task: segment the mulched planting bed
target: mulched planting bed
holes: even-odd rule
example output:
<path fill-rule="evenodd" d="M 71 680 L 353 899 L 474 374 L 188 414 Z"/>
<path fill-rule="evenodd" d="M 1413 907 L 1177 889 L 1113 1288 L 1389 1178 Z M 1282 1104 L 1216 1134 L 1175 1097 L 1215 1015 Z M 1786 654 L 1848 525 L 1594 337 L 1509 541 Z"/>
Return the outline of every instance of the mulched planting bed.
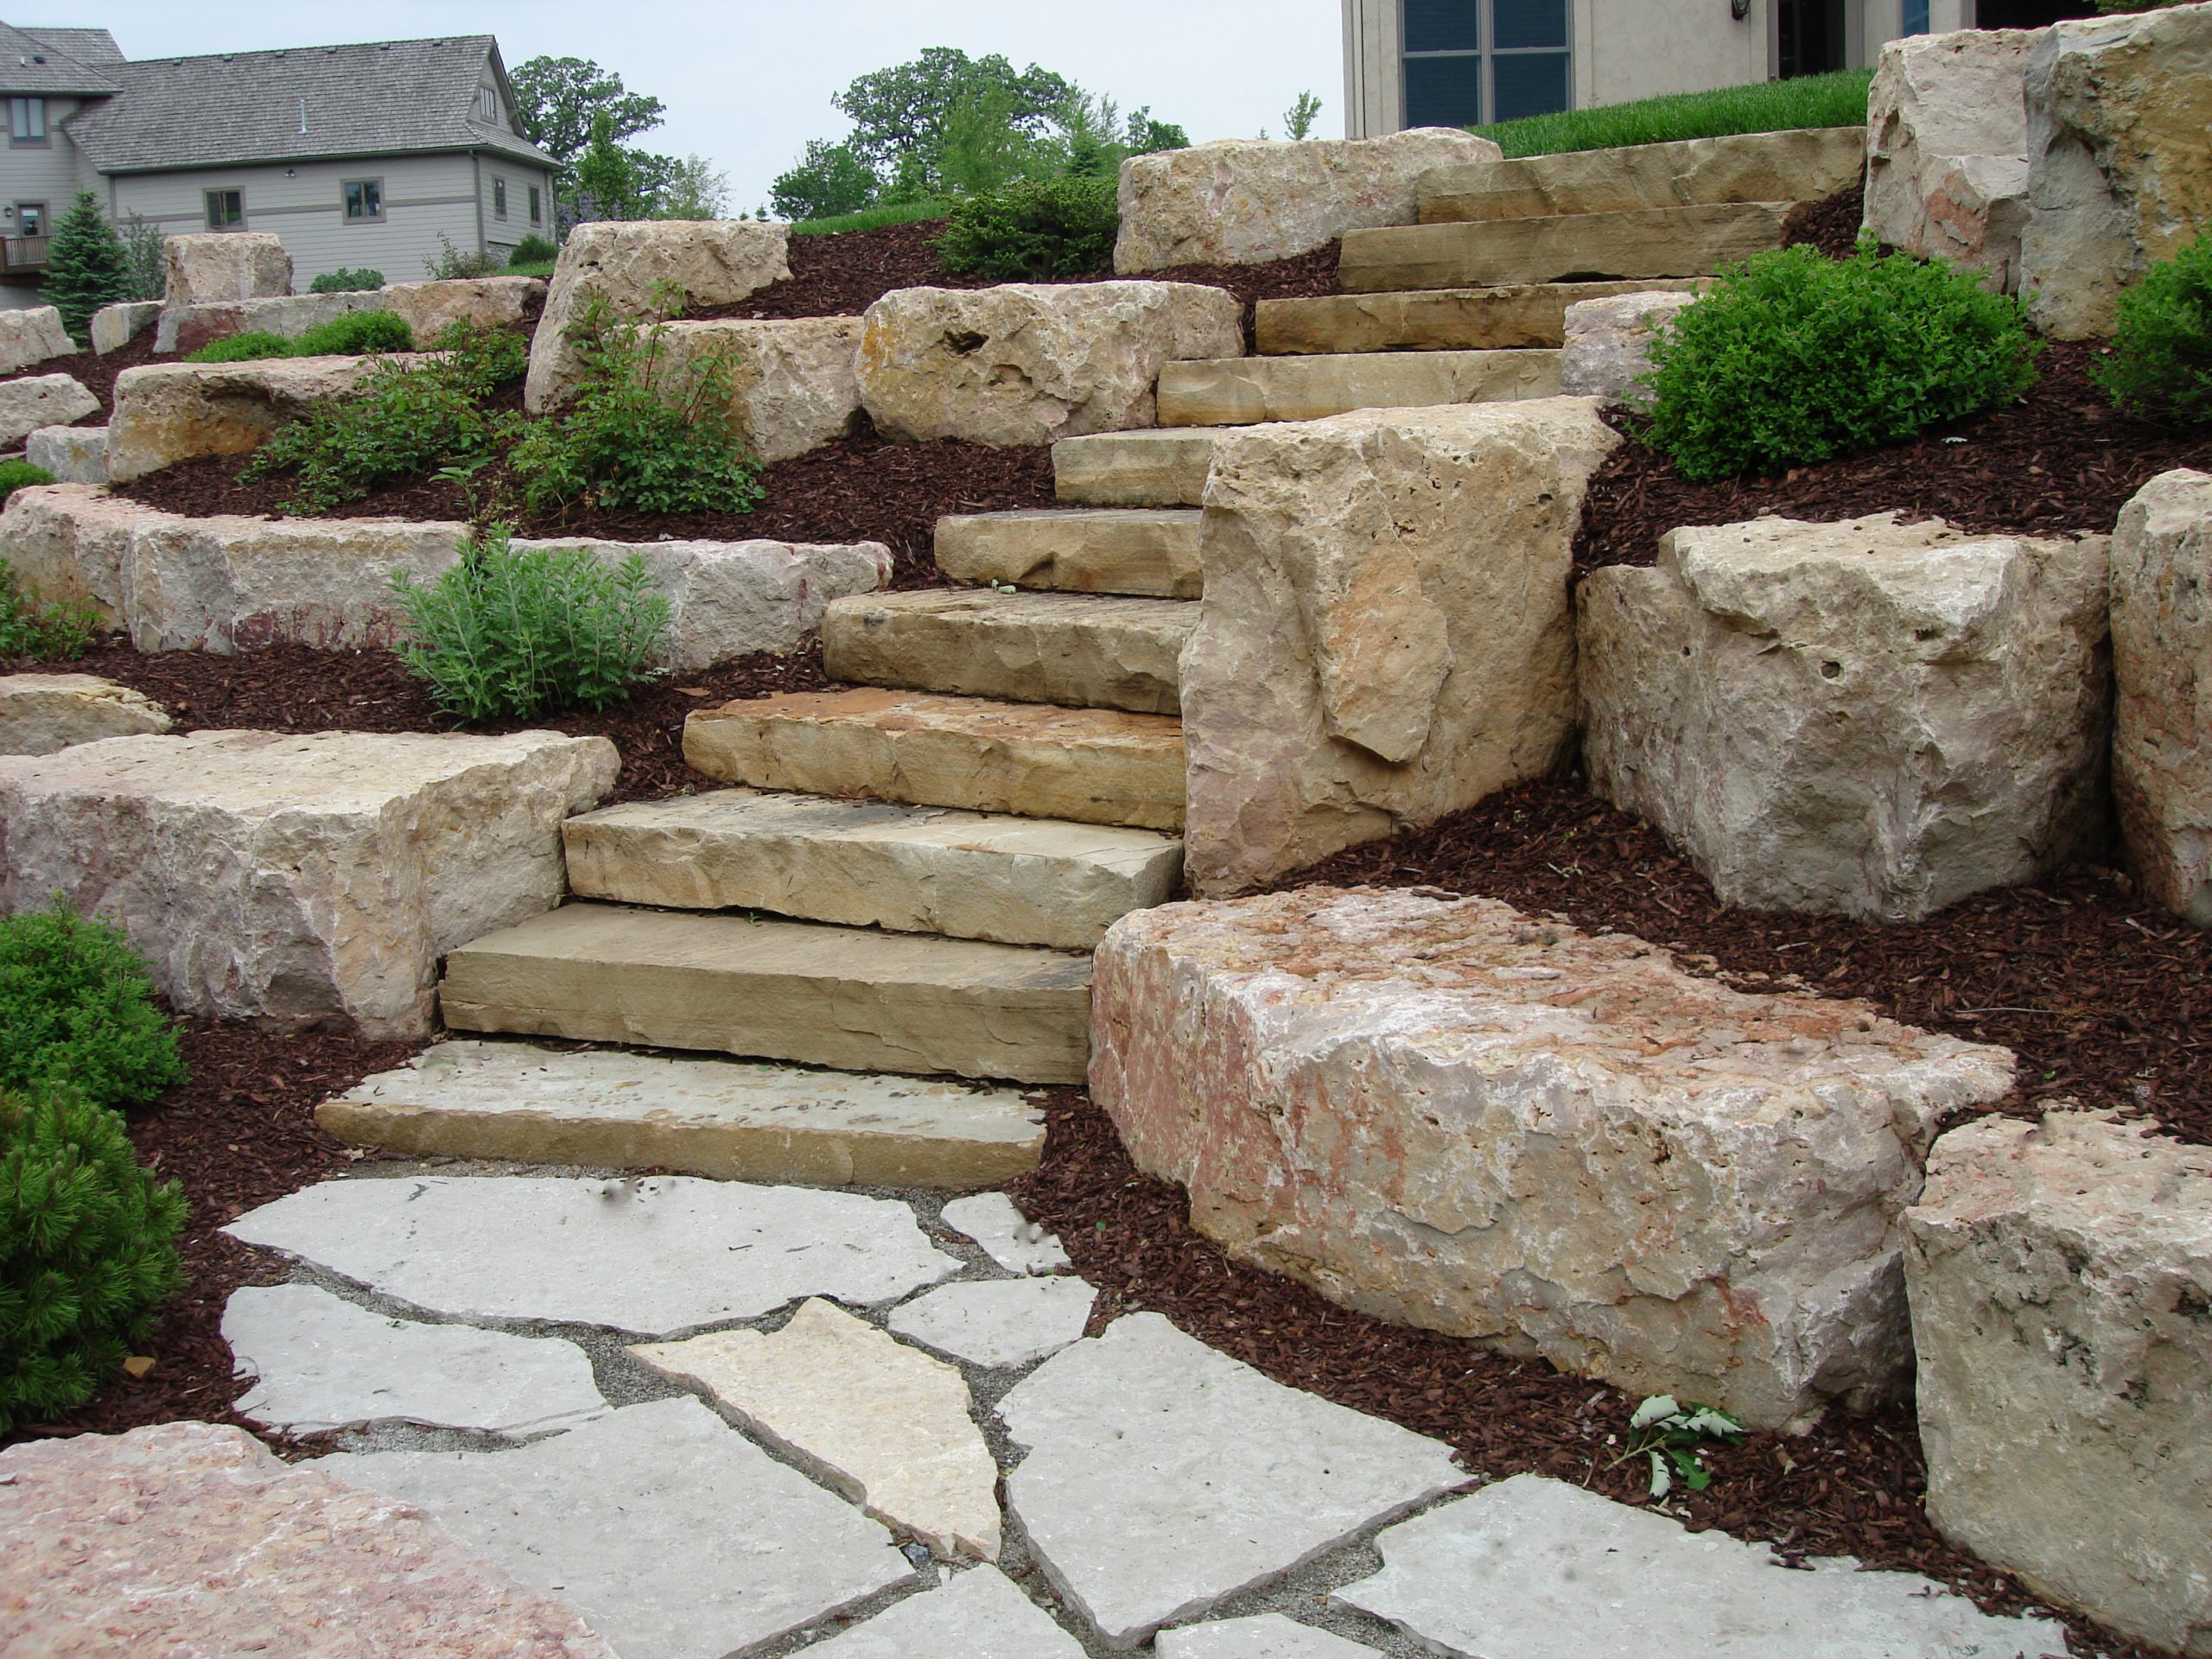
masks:
<path fill-rule="evenodd" d="M 70 374 L 100 400 L 100 410 L 72 423 L 79 427 L 106 424 L 111 412 L 114 382 L 124 370 L 153 361 L 175 361 L 175 355 L 157 356 L 154 350 L 155 329 L 149 326 L 121 348 L 105 354 L 87 351 L 51 359 L 2 378 L 18 379 L 60 373 Z"/>
<path fill-rule="evenodd" d="M 1855 186 L 1798 210 L 1785 222 L 1784 245 L 1811 245 L 1833 259 L 1847 259 L 1855 253 L 1864 219 L 1864 186 Z"/>

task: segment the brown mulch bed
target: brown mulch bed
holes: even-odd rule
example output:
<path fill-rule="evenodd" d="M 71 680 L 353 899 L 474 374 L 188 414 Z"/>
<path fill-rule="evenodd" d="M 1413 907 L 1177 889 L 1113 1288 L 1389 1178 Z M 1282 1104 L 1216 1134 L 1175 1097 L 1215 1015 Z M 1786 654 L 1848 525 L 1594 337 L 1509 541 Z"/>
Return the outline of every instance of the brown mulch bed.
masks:
<path fill-rule="evenodd" d="M 1833 259 L 1847 259 L 1855 253 L 1864 217 L 1864 186 L 1856 184 L 1822 200 L 1801 208 L 1789 217 L 1785 226 L 1784 245 L 1811 245 Z"/>
<path fill-rule="evenodd" d="M 114 382 L 123 371 L 150 361 L 175 361 L 173 356 L 156 356 L 154 351 L 155 330 L 150 326 L 118 350 L 103 354 L 88 351 L 50 359 L 3 378 L 16 379 L 60 373 L 73 377 L 100 401 L 100 409 L 71 424 L 84 426 L 105 424 L 111 410 Z"/>

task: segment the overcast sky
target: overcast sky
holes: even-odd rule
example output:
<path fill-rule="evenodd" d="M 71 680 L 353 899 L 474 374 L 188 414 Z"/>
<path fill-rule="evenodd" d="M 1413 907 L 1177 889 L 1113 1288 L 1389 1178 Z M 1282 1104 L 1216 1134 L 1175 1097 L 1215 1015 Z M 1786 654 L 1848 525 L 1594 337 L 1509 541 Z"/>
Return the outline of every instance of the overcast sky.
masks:
<path fill-rule="evenodd" d="M 689 5 L 669 0 L 379 0 L 372 34 L 364 32 L 360 9 L 141 0 L 49 2 L 9 12 L 9 21 L 35 25 L 105 23 L 130 58 L 484 32 L 495 34 L 510 67 L 537 54 L 590 58 L 669 106 L 665 127 L 639 142 L 671 154 L 702 153 L 729 174 L 738 212 L 760 205 L 769 183 L 813 137 L 841 137 L 847 126 L 829 99 L 852 79 L 938 44 L 1038 64 L 1132 108 L 1149 104 L 1156 118 L 1182 124 L 1196 141 L 1281 132 L 1281 113 L 1307 88 L 1325 100 L 1319 136 L 1342 135 L 1341 10 L 1337 0 L 760 0 Z"/>

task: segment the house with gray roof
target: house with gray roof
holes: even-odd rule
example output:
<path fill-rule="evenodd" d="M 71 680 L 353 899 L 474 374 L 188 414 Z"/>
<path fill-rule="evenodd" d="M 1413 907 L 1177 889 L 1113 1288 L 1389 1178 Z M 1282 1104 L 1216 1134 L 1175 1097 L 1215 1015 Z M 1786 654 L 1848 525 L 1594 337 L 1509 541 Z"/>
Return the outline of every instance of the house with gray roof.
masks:
<path fill-rule="evenodd" d="M 505 257 L 528 234 L 552 237 L 554 162 L 524 137 L 497 41 L 479 35 L 143 60 L 126 59 L 106 29 L 0 26 L 0 92 L 8 101 L 11 137 L 0 162 L 0 284 L 35 282 L 52 224 L 80 190 L 92 190 L 118 226 L 136 215 L 163 233 L 250 231 L 277 234 L 291 255 L 299 289 L 321 272 L 370 266 L 395 282 L 420 279 L 444 245 Z"/>

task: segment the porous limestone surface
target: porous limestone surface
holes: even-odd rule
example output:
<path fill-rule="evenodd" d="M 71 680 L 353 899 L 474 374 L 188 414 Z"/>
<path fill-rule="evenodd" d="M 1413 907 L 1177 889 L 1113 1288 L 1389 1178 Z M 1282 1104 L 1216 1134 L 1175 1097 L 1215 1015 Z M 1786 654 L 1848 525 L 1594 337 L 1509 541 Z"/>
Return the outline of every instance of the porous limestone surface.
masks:
<path fill-rule="evenodd" d="M 1576 280 L 1707 276 L 1783 243 L 1796 204 L 1778 201 L 1558 215 L 1478 222 L 1409 225 L 1347 232 L 1338 273 L 1340 286 L 1349 293 L 1510 286 Z"/>
<path fill-rule="evenodd" d="M 1377 1650 L 1274 1613 L 1194 1625 L 1160 1632 L 1154 1646 L 1160 1659 L 1371 1659 Z"/>
<path fill-rule="evenodd" d="M 1575 302 L 1566 308 L 1559 386 L 1562 394 L 1592 397 L 1610 404 L 1622 402 L 1639 410 L 1649 407 L 1653 394 L 1641 381 L 1652 367 L 1652 345 L 1697 296 L 1679 291 L 1641 291 L 1623 296 Z"/>
<path fill-rule="evenodd" d="M 671 1338 L 717 1324 L 759 1317 L 809 1294 L 865 1305 L 899 1297 L 950 1276 L 961 1264 L 930 1244 L 906 1204 L 847 1193 L 721 1182 L 677 1176 L 629 1179 L 421 1176 L 324 1182 L 250 1211 L 223 1229 L 232 1237 L 308 1262 L 413 1307 L 452 1318 L 591 1325 L 651 1338 Z"/>
<path fill-rule="evenodd" d="M 938 570 L 956 581 L 1076 593 L 1194 600 L 1200 594 L 1200 513 L 1139 505 L 1097 509 L 1046 510 L 941 517 L 934 537 Z M 1201 499 L 1215 434 L 1209 429 L 1109 435 L 1060 441 L 1052 447 L 1062 499 L 1188 502 L 1195 506 Z M 1088 446 L 1128 443 L 1141 437 L 1141 448 L 1103 454 Z M 1204 440 L 1201 450 L 1163 441 L 1190 436 Z"/>
<path fill-rule="evenodd" d="M 1550 154 L 1441 167 L 1421 179 L 1419 195 L 1421 223 L 1473 222 L 1748 203 L 1820 200 L 1858 183 L 1865 168 L 1866 130 L 1855 126 L 1751 133 Z"/>
<path fill-rule="evenodd" d="M 344 1452 L 306 1465 L 340 1480 L 423 1509 L 454 1535 L 534 1589 L 559 1598 L 632 1659 L 726 1659 L 912 1580 L 914 1572 L 880 1526 L 747 1441 L 696 1400 L 682 1397 L 630 1407 L 565 1433 L 508 1451 Z"/>
<path fill-rule="evenodd" d="M 910 1598 L 853 1629 L 803 1650 L 816 1659 L 1080 1659 L 1084 1649 L 994 1567 L 980 1566 L 956 1576 L 940 1587 Z"/>
<path fill-rule="evenodd" d="M 291 293 L 292 263 L 279 237 L 274 233 L 232 232 L 168 236 L 163 239 L 166 275 L 164 304 L 172 307 L 287 296 Z"/>
<path fill-rule="evenodd" d="M 109 424 L 108 472 L 111 482 L 127 482 L 190 458 L 249 454 L 268 440 L 275 429 L 318 404 L 353 394 L 378 364 L 411 365 L 420 359 L 404 353 L 377 357 L 330 356 L 263 359 L 228 364 L 150 363 L 124 370 L 115 381 Z M 37 424 L 77 417 L 51 415 Z M 96 398 L 79 416 L 99 407 Z"/>
<path fill-rule="evenodd" d="M 995 1562 L 1001 1547 L 996 1465 L 971 1416 L 969 1389 L 957 1370 L 821 1300 L 809 1300 L 779 1332 L 717 1332 L 677 1343 L 638 1345 L 628 1351 L 654 1370 L 702 1387 L 716 1407 L 881 1522 L 912 1533 L 942 1559 L 961 1554 Z"/>
<path fill-rule="evenodd" d="M 73 354 L 79 348 L 65 328 L 58 308 L 52 305 L 0 310 L 0 374 L 14 375 L 50 359 Z"/>
<path fill-rule="evenodd" d="M 696 391 L 696 375 L 704 365 L 719 360 L 728 367 L 734 426 L 760 460 L 771 464 L 806 454 L 852 435 L 861 419 L 861 397 L 855 362 L 863 326 L 857 317 L 760 320 L 732 319 L 668 324 L 663 334 L 658 374 L 667 397 L 689 403 Z"/>
<path fill-rule="evenodd" d="M 973 1195 L 948 1203 L 942 1212 L 944 1223 L 976 1242 L 995 1263 L 1010 1273 L 1036 1275 L 1052 1274 L 1072 1265 L 1058 1237 L 1027 1220 L 1007 1195 L 1001 1192 Z"/>
<path fill-rule="evenodd" d="M 1089 1284 L 1070 1275 L 1011 1281 L 965 1281 L 943 1286 L 899 1306 L 891 1316 L 887 1326 L 894 1334 L 977 1366 L 993 1370 L 1026 1365 L 1060 1350 L 1082 1337 L 1096 1295 Z"/>
<path fill-rule="evenodd" d="M 159 319 L 155 343 L 156 353 L 193 353 L 215 341 L 245 334 L 271 334 L 289 340 L 346 315 L 383 308 L 377 290 L 358 290 L 163 306 Z"/>
<path fill-rule="evenodd" d="M 317 1433 L 347 1427 L 391 1422 L 476 1430 L 517 1439 L 568 1429 L 607 1412 L 585 1352 L 569 1341 L 388 1319 L 310 1285 L 239 1287 L 226 1305 L 220 1332 L 232 1351 L 236 1374 L 257 1383 L 235 1408 L 256 1421 L 294 1433 Z"/>
<path fill-rule="evenodd" d="M 107 428 L 56 425 L 38 428 L 24 435 L 25 461 L 49 474 L 55 482 L 101 486 L 106 482 Z"/>
<path fill-rule="evenodd" d="M 1199 506 L 1215 434 L 1204 429 L 1154 430 L 1099 434 L 1056 442 L 1052 452 L 1057 499 L 1073 505 L 1087 505 L 1103 508 L 1159 509 Z"/>
<path fill-rule="evenodd" d="M 1555 350 L 1533 349 L 1412 352 L 1246 358 L 1166 364 L 1161 369 L 1157 394 L 1159 417 L 1164 427 L 1236 426 L 1314 421 L 1361 409 L 1421 408 L 1551 397 L 1560 392 L 1560 356 Z"/>
<path fill-rule="evenodd" d="M 1901 1389 L 1911 1365 L 1900 1256 L 1903 1210 L 1919 1196 L 1925 1149 L 1946 1113 L 2002 1099 L 2014 1078 L 2011 1053 L 1891 1024 L 1866 1003 L 1741 992 L 1683 971 L 1663 950 L 1625 936 L 1595 937 L 1488 899 L 1313 888 L 1259 898 L 1162 906 L 1118 923 L 1096 957 L 1091 1090 L 1141 1170 L 1186 1188 L 1192 1224 L 1239 1261 L 1294 1277 L 1363 1313 L 1478 1340 L 1628 1389 L 1713 1402 L 1760 1427 L 1781 1427 L 1832 1398 L 1876 1401 Z"/>
<path fill-rule="evenodd" d="M 103 307 L 94 314 L 91 324 L 92 349 L 102 355 L 121 348 L 149 327 L 156 326 L 163 308 L 161 301 L 121 302 Z"/>
<path fill-rule="evenodd" d="M 118 736 L 167 733 L 174 722 L 160 706 L 137 691 L 96 676 L 75 673 L 0 675 L 0 755 L 43 755 L 80 744 Z"/>
<path fill-rule="evenodd" d="M 171 1423 L 123 1433 L 30 1441 L 0 1452 L 0 1559 L 6 1562 L 6 1588 L 0 1592 L 0 1647 L 21 1656 L 265 1654 L 312 1659 L 614 1659 L 613 1650 L 571 1610 L 465 1546 L 412 1504 L 357 1489 L 318 1469 L 289 1467 L 238 1428 L 201 1423 Z"/>
<path fill-rule="evenodd" d="M 416 343 L 428 349 L 445 329 L 461 321 L 485 329 L 521 322 L 543 306 L 548 286 L 543 279 L 513 275 L 478 278 L 447 279 L 389 284 L 378 295 L 379 308 L 390 310 L 408 324 Z"/>
<path fill-rule="evenodd" d="M 1005 1481 L 1009 1507 L 1054 1585 L 1110 1649 L 1136 1648 L 1164 1624 L 1203 1613 L 1239 1591 L 1275 1578 L 1357 1533 L 1458 1485 L 1464 1478 L 1446 1445 L 1281 1385 L 1180 1332 L 1160 1314 L 1133 1313 L 1048 1360 L 1005 1396 L 998 1409 L 1013 1439 L 1027 1454 Z"/>
<path fill-rule="evenodd" d="M 1575 1659 L 1621 1651 L 1624 1630 L 1632 1628 L 1634 1652 L 1665 1659 L 2068 1659 L 2064 1628 L 2049 1620 L 1986 1616 L 1972 1602 L 1914 1573 L 1857 1571 L 1849 1559 L 1815 1560 L 1808 1572 L 1783 1567 L 1768 1544 L 1738 1542 L 1717 1529 L 1692 1534 L 1668 1516 L 1618 1503 L 1560 1480 L 1521 1474 L 1383 1531 L 1378 1539 L 1384 1570 L 1334 1593 L 1334 1600 L 1385 1619 L 1418 1638 L 1428 1650 L 1461 1659 Z"/>
<path fill-rule="evenodd" d="M 1264 355 L 1560 347 L 1567 308 L 1583 302 L 1654 291 L 1695 292 L 1701 279 L 1565 283 L 1395 293 L 1336 295 L 1256 302 L 1255 329 L 1257 351 Z"/>
<path fill-rule="evenodd" d="M 22 447 L 30 433 L 48 426 L 67 425 L 98 411 L 101 401 L 73 376 L 58 372 L 0 380 L 0 448 L 10 449 Z"/>

